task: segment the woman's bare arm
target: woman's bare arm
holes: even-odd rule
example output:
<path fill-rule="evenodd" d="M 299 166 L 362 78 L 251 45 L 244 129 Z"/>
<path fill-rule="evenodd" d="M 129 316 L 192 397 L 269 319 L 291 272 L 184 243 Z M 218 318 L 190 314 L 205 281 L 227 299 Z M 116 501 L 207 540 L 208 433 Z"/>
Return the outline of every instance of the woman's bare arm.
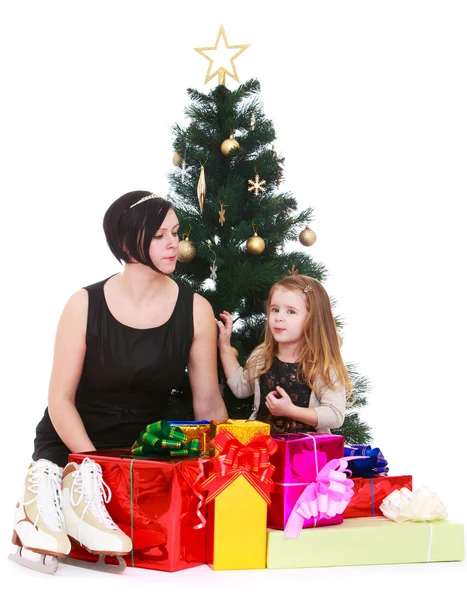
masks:
<path fill-rule="evenodd" d="M 219 389 L 217 366 L 217 328 L 211 304 L 204 298 L 195 293 L 194 298 L 194 337 L 189 356 L 188 371 L 193 397 L 193 407 L 196 420 L 224 420 L 228 418 L 227 411 Z"/>
<path fill-rule="evenodd" d="M 81 452 L 95 450 L 93 445 L 86 431 L 81 418 L 75 406 L 75 395 L 82 371 L 86 349 L 86 330 L 88 306 L 88 292 L 83 289 L 74 294 L 67 303 L 61 316 L 56 333 L 53 364 L 49 388 L 48 407 L 50 418 L 59 436 L 71 452 Z"/>

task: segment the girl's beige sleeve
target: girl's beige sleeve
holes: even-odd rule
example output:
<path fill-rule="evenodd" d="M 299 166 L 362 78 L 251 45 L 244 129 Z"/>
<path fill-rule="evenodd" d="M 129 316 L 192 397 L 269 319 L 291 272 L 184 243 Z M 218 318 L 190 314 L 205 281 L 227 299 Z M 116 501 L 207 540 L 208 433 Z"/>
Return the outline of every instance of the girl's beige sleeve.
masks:
<path fill-rule="evenodd" d="M 227 381 L 227 384 L 235 396 L 240 399 L 249 397 L 255 393 L 255 381 L 257 377 L 257 373 L 258 367 L 255 365 L 249 368 L 245 367 L 246 368 L 239 367 Z M 249 361 L 253 358 L 256 358 L 260 352 L 258 349 L 255 349 L 250 356 Z"/>
<path fill-rule="evenodd" d="M 314 407 L 318 417 L 318 423 L 316 429 L 318 430 L 339 428 L 343 424 L 345 416 L 346 400 L 346 390 L 340 383 L 334 371 L 331 369 L 331 380 L 333 385 L 339 389 L 333 390 L 318 381 L 316 386 L 313 387 L 319 402 L 319 406 Z"/>

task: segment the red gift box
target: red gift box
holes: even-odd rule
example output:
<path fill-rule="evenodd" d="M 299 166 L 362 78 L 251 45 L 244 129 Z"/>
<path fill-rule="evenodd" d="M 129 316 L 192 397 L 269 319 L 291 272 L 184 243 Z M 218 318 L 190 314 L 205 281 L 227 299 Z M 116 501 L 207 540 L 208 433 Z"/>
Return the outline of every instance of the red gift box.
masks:
<path fill-rule="evenodd" d="M 200 565 L 206 563 L 206 527 L 195 528 L 205 517 L 204 508 L 200 507 L 200 498 L 194 490 L 203 475 L 202 460 L 197 459 L 121 458 L 121 454 L 130 456 L 130 449 L 117 449 L 70 454 L 70 462 L 81 463 L 87 456 L 101 465 L 104 480 L 111 490 L 112 496 L 107 506 L 108 512 L 118 526 L 133 540 L 133 552 L 123 557 L 126 565 L 172 572 Z M 95 561 L 96 557 L 81 547 L 73 547 L 70 557 Z"/>
<path fill-rule="evenodd" d="M 352 478 L 354 485 L 354 494 L 343 514 L 344 518 L 370 517 L 373 516 L 383 516 L 380 510 L 380 506 L 382 502 L 391 492 L 405 487 L 412 491 L 412 476 L 380 476 L 369 478 Z"/>

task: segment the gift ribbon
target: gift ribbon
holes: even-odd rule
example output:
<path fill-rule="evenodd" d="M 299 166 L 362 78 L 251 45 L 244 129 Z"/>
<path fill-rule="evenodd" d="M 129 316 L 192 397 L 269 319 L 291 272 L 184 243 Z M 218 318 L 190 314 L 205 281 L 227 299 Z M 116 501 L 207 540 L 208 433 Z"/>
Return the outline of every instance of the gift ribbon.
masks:
<path fill-rule="evenodd" d="M 187 442 L 187 437 L 179 427 L 172 426 L 166 421 L 162 420 L 150 424 L 141 432 L 138 438 L 132 446 L 131 453 L 138 456 L 153 455 L 159 454 L 173 456 L 191 456 L 195 457 L 200 455 L 200 441 L 196 439 Z"/>
<path fill-rule="evenodd" d="M 420 487 L 415 493 L 406 488 L 395 490 L 386 497 L 381 504 L 380 509 L 384 516 L 396 522 L 413 521 L 428 521 L 443 520 L 447 518 L 447 512 L 444 505 L 436 493 L 432 492 L 425 487 Z"/>
<path fill-rule="evenodd" d="M 245 444 L 241 442 L 228 430 L 222 429 L 211 442 L 214 448 L 220 453 L 208 461 L 210 467 L 212 471 L 209 477 L 201 484 L 200 488 L 208 492 L 205 501 L 206 505 L 213 500 L 242 474 L 245 478 L 267 503 L 271 503 L 270 494 L 273 488 L 272 475 L 275 469 L 270 463 L 270 456 L 277 451 L 277 443 L 268 435 L 257 435 L 251 440 Z"/>
<path fill-rule="evenodd" d="M 204 498 L 202 493 L 198 490 L 200 482 L 204 477 L 204 468 L 200 460 L 198 463 L 199 468 L 199 472 L 197 477 L 194 483 L 191 487 L 198 499 L 198 503 L 196 509 L 196 513 L 200 521 L 200 523 L 192 527 L 196 530 L 201 529 L 206 526 L 206 519 L 202 513 L 201 509 L 203 505 Z"/>
<path fill-rule="evenodd" d="M 131 557 L 132 567 L 135 567 L 134 552 L 134 545 L 133 541 L 134 535 L 134 508 L 133 510 L 134 502 L 134 489 L 133 468 L 133 464 L 136 459 L 131 459 L 130 466 L 130 535 L 132 543 Z"/>
<path fill-rule="evenodd" d="M 372 517 L 376 516 L 375 515 L 375 501 L 374 486 L 373 479 L 374 478 L 370 477 L 370 484 L 371 498 L 372 508 L 371 506 L 372 512 Z"/>
<path fill-rule="evenodd" d="M 430 521 L 429 525 L 430 529 L 430 534 L 428 548 L 427 558 L 426 562 L 431 562 L 431 554 L 433 538 L 433 525 Z"/>
<path fill-rule="evenodd" d="M 381 474 L 385 474 L 389 471 L 388 462 L 384 457 L 379 448 L 373 448 L 369 445 L 354 444 L 353 446 L 344 446 L 344 458 L 352 457 L 353 459 L 349 467 L 353 477 L 360 477 L 367 478 Z"/>
<path fill-rule="evenodd" d="M 318 472 L 317 446 L 315 436 L 309 436 L 313 439 L 315 463 L 317 475 L 315 481 L 307 485 L 294 506 L 287 522 L 284 532 L 284 537 L 296 538 L 300 536 L 304 521 L 313 518 L 315 519 L 314 527 L 318 518 L 330 518 L 343 513 L 352 498 L 354 482 L 346 476 L 348 462 L 344 459 L 332 459 Z"/>
<path fill-rule="evenodd" d="M 209 425 L 210 421 L 205 420 L 201 420 L 199 421 L 168 421 L 168 424 L 172 426 L 188 426 L 205 425 Z"/>

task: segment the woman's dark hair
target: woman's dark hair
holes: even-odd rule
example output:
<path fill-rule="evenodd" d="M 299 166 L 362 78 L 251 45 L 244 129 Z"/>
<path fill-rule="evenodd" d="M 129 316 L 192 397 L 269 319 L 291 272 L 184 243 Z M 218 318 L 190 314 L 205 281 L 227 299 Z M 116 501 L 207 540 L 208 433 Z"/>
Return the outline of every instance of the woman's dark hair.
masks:
<path fill-rule="evenodd" d="M 103 226 L 107 242 L 110 249 L 119 262 L 128 263 L 136 261 L 151 268 L 156 272 L 162 273 L 153 263 L 150 257 L 149 250 L 153 236 L 161 226 L 169 210 L 173 208 L 172 203 L 160 197 L 153 197 L 135 205 L 140 200 L 153 194 L 147 191 L 134 191 L 125 194 L 112 203 L 104 215 Z"/>

